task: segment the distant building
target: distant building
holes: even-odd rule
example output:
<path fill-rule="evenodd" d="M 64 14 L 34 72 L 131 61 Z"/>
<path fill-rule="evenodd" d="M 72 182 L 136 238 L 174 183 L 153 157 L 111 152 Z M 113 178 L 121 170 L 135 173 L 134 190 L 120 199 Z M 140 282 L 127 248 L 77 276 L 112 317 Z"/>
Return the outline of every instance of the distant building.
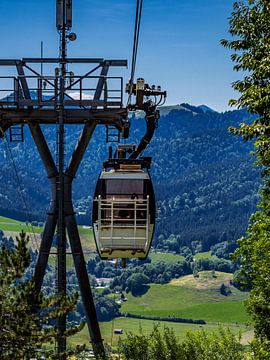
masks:
<path fill-rule="evenodd" d="M 114 334 L 121 335 L 119 334 L 123 334 L 123 329 L 114 329 Z"/>
<path fill-rule="evenodd" d="M 96 280 L 99 288 L 100 287 L 108 287 L 112 281 L 114 279 L 110 278 L 96 278 Z"/>

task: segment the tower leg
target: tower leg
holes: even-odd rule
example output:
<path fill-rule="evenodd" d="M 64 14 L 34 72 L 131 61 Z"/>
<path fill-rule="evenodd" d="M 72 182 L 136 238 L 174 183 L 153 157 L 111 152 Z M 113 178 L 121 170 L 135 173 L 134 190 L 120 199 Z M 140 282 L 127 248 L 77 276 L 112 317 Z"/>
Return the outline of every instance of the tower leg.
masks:
<path fill-rule="evenodd" d="M 95 128 L 95 123 L 85 125 L 66 171 L 65 180 L 64 202 L 65 224 L 68 234 L 76 272 L 78 280 L 81 296 L 85 312 L 87 324 L 93 348 L 95 355 L 99 355 L 101 358 L 105 358 L 105 352 L 101 335 L 95 307 L 94 300 L 90 285 L 78 229 L 72 203 L 72 183 Z M 35 280 L 36 291 L 40 292 L 44 277 L 54 234 L 57 225 L 58 217 L 57 213 L 58 209 L 57 202 L 57 182 L 58 172 L 51 154 L 41 129 L 39 125 L 35 124 L 29 124 L 30 131 L 34 139 L 41 158 L 42 159 L 49 178 L 52 184 L 52 197 L 51 204 L 42 238 L 38 260 L 36 265 L 34 278 Z"/>
<path fill-rule="evenodd" d="M 40 247 L 39 254 L 35 269 L 34 278 L 36 292 L 39 293 L 41 289 L 46 270 L 47 265 L 53 238 L 55 232 L 57 221 L 57 216 L 55 212 L 53 213 L 48 213 L 47 219 L 42 238 Z"/>
<path fill-rule="evenodd" d="M 66 177 L 65 198 L 65 221 L 72 253 L 80 290 L 82 301 L 83 302 L 86 320 L 90 335 L 94 352 L 103 358 L 105 357 L 105 353 L 96 312 L 96 310 L 93 295 L 91 289 L 84 256 L 79 233 L 77 224 L 73 208 L 71 196 L 72 192 L 72 180 Z"/>
<path fill-rule="evenodd" d="M 41 158 L 44 164 L 47 174 L 52 186 L 51 195 L 51 203 L 42 237 L 40 249 L 38 258 L 35 269 L 34 278 L 36 292 L 39 293 L 41 289 L 48 261 L 48 259 L 57 223 L 57 197 L 56 193 L 57 191 L 56 186 L 57 186 L 56 182 L 58 174 L 58 171 L 56 167 L 52 156 L 47 144 L 46 140 L 40 127 L 39 124 L 29 123 L 29 128 Z"/>

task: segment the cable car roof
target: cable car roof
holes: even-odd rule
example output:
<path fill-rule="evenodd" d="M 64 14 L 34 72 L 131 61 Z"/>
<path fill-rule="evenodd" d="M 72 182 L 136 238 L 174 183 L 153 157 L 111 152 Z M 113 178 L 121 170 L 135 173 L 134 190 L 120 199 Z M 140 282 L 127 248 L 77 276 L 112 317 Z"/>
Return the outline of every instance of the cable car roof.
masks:
<path fill-rule="evenodd" d="M 100 179 L 124 179 L 129 180 L 127 179 L 134 180 L 136 179 L 141 180 L 147 180 L 149 179 L 149 175 L 148 173 L 143 171 L 144 170 L 130 171 L 118 171 L 113 170 L 109 171 L 102 171 L 100 175 Z"/>

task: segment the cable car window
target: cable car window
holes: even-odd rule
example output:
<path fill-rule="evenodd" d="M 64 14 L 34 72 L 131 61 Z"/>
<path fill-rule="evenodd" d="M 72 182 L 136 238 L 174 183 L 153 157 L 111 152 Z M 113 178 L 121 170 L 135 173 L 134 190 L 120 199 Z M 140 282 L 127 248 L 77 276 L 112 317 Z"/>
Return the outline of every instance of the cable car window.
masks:
<path fill-rule="evenodd" d="M 125 225 L 127 225 L 134 222 L 135 214 L 136 210 L 136 218 L 141 219 L 145 218 L 144 211 L 140 211 L 140 208 L 135 209 L 134 203 L 131 201 L 138 199 L 143 199 L 144 189 L 144 180 L 130 179 L 108 179 L 105 181 L 106 187 L 106 198 L 109 199 L 114 198 L 114 207 L 113 216 L 114 222 L 119 224 L 124 222 Z M 104 217 L 107 221 L 111 219 L 112 214 L 110 210 L 105 210 Z M 126 202 L 121 202 L 121 198 L 123 200 L 130 200 L 130 203 Z M 119 202 L 116 202 L 118 198 Z"/>
<path fill-rule="evenodd" d="M 144 185 L 144 181 L 142 180 L 130 179 L 110 179 L 106 180 L 106 194 L 109 195 L 129 195 L 131 198 L 132 194 L 143 195 Z"/>

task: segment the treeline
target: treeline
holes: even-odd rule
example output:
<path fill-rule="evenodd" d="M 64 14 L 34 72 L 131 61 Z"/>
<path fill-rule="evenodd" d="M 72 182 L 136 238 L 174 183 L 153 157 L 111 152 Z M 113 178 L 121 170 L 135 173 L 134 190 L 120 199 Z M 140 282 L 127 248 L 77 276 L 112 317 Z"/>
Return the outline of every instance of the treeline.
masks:
<path fill-rule="evenodd" d="M 131 318 L 142 319 L 156 321 L 162 321 L 178 323 L 186 323 L 195 324 L 204 325 L 207 323 L 203 320 L 196 320 L 188 318 L 179 318 L 174 316 L 168 317 L 152 316 L 140 315 L 128 313 L 121 313 L 121 316 Z"/>
<path fill-rule="evenodd" d="M 226 129 L 231 125 L 236 125 L 243 121 L 249 122 L 252 118 L 245 110 L 220 113 L 207 111 L 185 104 L 177 110 L 173 110 L 161 118 L 154 139 L 143 155 L 153 156 L 152 173 L 156 194 L 158 207 L 156 232 L 154 246 L 178 253 L 183 246 L 191 247 L 192 242 L 199 242 L 202 251 L 207 251 L 216 244 L 225 241 L 232 242 L 244 235 L 249 215 L 254 211 L 257 200 L 257 192 L 260 182 L 257 170 L 253 168 L 249 153 L 252 148 L 252 143 L 248 146 L 239 139 L 230 135 Z M 26 146 L 19 144 L 12 144 L 13 154 L 19 170 L 19 175 L 24 185 L 24 192 L 31 211 L 32 220 L 44 221 L 49 200 L 50 186 L 41 162 L 29 133 L 26 128 Z M 74 202 L 80 223 L 90 224 L 92 198 L 96 180 L 107 155 L 107 148 L 105 142 L 105 129 L 98 128 L 87 151 L 74 184 Z M 1 190 L 0 203 L 0 211 L 19 216 L 17 208 L 24 208 L 18 205 L 18 196 L 16 179 L 4 148 L 0 140 L 0 152 L 5 155 L 0 157 L 1 172 L 0 177 Z M 81 127 L 66 128 L 66 147 L 67 158 L 71 154 Z M 144 120 L 132 118 L 131 142 L 137 142 L 144 131 Z M 52 152 L 54 153 L 55 132 L 53 128 L 45 128 L 45 134 Z M 172 236 L 177 237 L 177 242 L 166 241 Z M 31 167 L 24 166 L 31 163 Z"/>
<path fill-rule="evenodd" d="M 127 293 L 131 292 L 133 296 L 137 296 L 147 292 L 148 288 L 147 284 L 153 283 L 158 284 L 164 284 L 169 283 L 172 279 L 191 274 L 194 274 L 200 271 L 207 270 L 212 270 L 231 273 L 237 269 L 237 265 L 228 260 L 222 259 L 201 259 L 191 262 L 186 261 L 173 263 L 166 263 L 161 261 L 140 266 L 129 267 L 119 276 L 114 277 L 110 286 L 113 291 L 124 291 Z"/>

